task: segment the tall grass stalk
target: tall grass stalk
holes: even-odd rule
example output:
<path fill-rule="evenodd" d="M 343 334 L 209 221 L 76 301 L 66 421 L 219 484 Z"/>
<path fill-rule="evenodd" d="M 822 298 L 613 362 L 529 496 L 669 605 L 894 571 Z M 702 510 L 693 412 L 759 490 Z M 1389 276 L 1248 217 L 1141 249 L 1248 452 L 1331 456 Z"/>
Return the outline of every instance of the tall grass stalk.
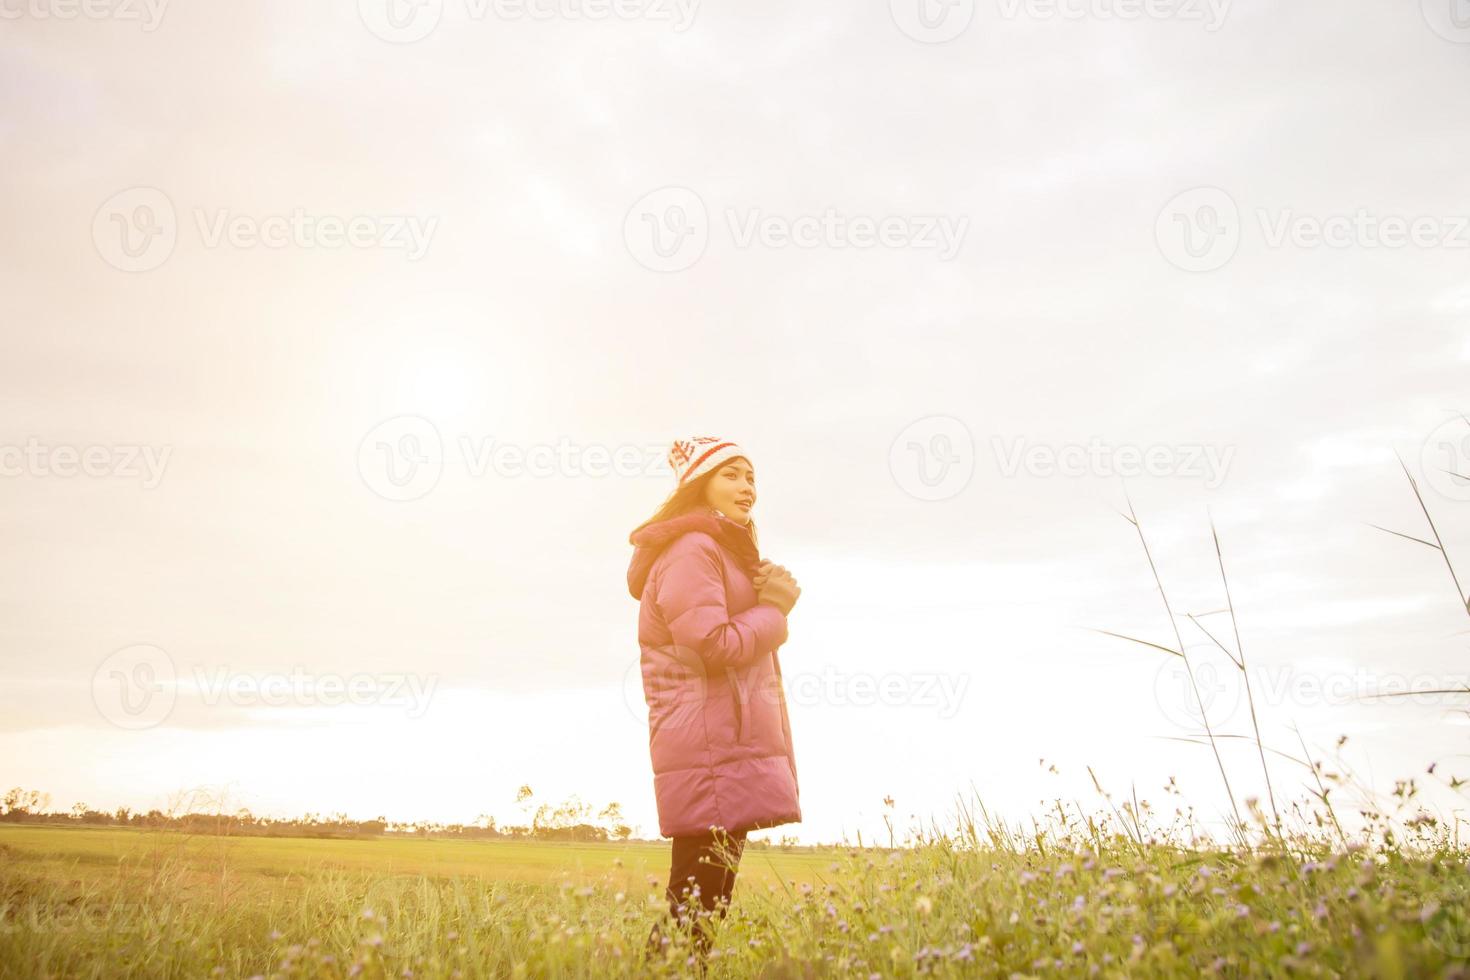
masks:
<path fill-rule="evenodd" d="M 1232 832 L 1243 846 L 1248 844 L 1245 826 L 1217 742 L 1204 700 L 1201 696 L 1192 663 L 1186 652 L 1175 616 L 1141 523 L 1125 489 L 1125 497 L 1130 512 L 1125 517 L 1136 530 L 1177 644 L 1175 649 L 1115 633 L 1110 634 L 1155 648 L 1179 657 L 1183 661 L 1195 700 L 1199 707 L 1206 736 L 1227 794 L 1234 818 Z"/>

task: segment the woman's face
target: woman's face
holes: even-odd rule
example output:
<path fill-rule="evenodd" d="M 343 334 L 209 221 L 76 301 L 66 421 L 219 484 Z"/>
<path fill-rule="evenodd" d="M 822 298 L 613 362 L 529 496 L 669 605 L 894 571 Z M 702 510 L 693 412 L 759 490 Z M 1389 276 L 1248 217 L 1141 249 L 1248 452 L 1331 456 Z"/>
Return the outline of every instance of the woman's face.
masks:
<path fill-rule="evenodd" d="M 749 522 L 756 497 L 754 470 L 743 457 L 737 457 L 722 464 L 715 472 L 706 485 L 704 497 L 706 503 L 737 523 L 744 524 Z"/>

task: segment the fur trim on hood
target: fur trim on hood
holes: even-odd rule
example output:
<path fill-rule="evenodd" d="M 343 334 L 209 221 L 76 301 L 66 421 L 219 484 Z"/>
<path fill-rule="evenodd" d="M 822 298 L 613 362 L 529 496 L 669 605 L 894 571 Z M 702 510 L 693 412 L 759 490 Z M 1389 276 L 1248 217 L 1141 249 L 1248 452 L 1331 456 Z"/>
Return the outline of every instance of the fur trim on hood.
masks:
<path fill-rule="evenodd" d="M 750 576 L 754 577 L 760 561 L 757 547 L 748 527 L 730 520 L 711 508 L 694 511 L 640 528 L 629 537 L 635 549 L 627 573 L 629 591 L 632 597 L 641 600 L 643 591 L 656 559 L 667 547 L 684 534 L 697 531 L 709 534 L 727 550 Z"/>

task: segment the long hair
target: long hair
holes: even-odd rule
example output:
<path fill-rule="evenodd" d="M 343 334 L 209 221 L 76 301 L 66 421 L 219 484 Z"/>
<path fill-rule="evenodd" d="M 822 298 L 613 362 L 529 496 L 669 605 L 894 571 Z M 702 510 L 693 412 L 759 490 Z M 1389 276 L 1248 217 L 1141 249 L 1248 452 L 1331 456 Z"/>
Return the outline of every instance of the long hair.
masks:
<path fill-rule="evenodd" d="M 632 537 L 647 526 L 691 512 L 705 506 L 704 499 L 705 488 L 723 466 L 722 465 L 673 491 L 653 514 L 630 533 L 629 542 L 632 543 Z M 755 522 L 752 518 L 747 525 L 758 548 L 758 536 Z"/>

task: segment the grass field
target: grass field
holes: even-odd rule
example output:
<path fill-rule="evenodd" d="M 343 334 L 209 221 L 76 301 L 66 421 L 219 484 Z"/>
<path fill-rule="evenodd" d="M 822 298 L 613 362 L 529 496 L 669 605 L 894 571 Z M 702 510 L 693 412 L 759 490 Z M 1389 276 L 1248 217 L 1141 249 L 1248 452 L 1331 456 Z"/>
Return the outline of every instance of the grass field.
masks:
<path fill-rule="evenodd" d="M 747 850 L 730 915 L 720 927 L 709 964 L 711 976 L 1277 976 L 1470 977 L 1470 874 L 1463 853 L 1356 849 L 1339 853 L 1195 851 L 1106 834 L 1096 827 L 1020 843 L 968 829 L 905 849 Z M 64 977 L 494 977 L 687 975 L 692 972 L 685 939 L 677 935 L 661 962 L 643 959 L 644 939 L 662 904 L 668 845 L 376 839 L 338 840 L 192 836 L 135 830 L 0 826 L 0 888 L 3 892 L 0 975 Z"/>

